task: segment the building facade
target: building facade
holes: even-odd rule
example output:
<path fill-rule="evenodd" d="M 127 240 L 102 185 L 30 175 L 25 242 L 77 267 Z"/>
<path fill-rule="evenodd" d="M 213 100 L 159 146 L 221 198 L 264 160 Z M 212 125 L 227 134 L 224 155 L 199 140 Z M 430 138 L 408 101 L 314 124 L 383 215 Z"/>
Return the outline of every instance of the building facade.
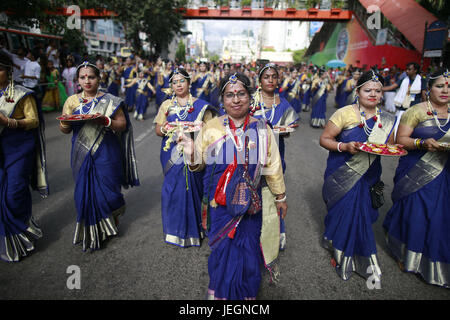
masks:
<path fill-rule="evenodd" d="M 95 19 L 83 20 L 83 31 L 87 40 L 86 43 L 87 50 L 89 54 L 99 54 L 103 56 L 113 56 L 120 55 L 120 48 L 126 45 L 124 30 L 122 25 L 114 20 Z"/>
<path fill-rule="evenodd" d="M 230 35 L 223 37 L 222 54 L 222 60 L 227 62 L 236 63 L 248 63 L 256 60 L 259 58 L 260 50 L 259 51 L 260 45 L 259 37 L 254 34 L 252 30 L 245 30 L 239 33 L 235 30 L 233 30 Z"/>

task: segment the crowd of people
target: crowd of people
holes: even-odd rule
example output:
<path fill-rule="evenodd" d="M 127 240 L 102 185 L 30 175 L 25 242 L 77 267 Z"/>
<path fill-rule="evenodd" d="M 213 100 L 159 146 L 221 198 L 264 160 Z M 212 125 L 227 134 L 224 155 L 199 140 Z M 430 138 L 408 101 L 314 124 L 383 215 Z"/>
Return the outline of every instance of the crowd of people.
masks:
<path fill-rule="evenodd" d="M 395 68 L 379 70 L 376 66 L 368 70 L 351 67 L 342 70 L 302 64 L 285 68 L 274 64 L 182 63 L 159 59 L 153 61 L 133 55 L 123 59 L 115 58 L 78 61 L 68 54 L 61 65 L 51 45 L 47 51 L 45 78 L 41 77 L 36 54 L 22 49 L 16 54 L 0 51 L 0 197 L 0 256 L 3 261 L 18 261 L 34 248 L 34 242 L 42 236 L 42 231 L 33 219 L 29 185 L 48 197 L 43 110 L 57 110 L 61 113 L 60 132 L 72 135 L 71 164 L 75 185 L 74 196 L 77 215 L 73 244 L 82 244 L 83 250 L 99 250 L 104 239 L 117 234 L 120 216 L 126 211 L 122 188 L 140 186 L 134 148 L 132 115 L 138 121 L 144 121 L 151 101 L 156 106 L 155 132 L 161 139 L 160 160 L 164 178 L 161 195 L 162 225 L 165 242 L 182 247 L 199 246 L 207 236 L 211 252 L 208 262 L 209 284 L 207 297 L 213 299 L 255 299 L 262 279 L 260 266 L 264 265 L 274 281 L 277 277 L 277 256 L 286 246 L 285 217 L 288 211 L 284 174 L 287 166 L 285 141 L 298 126 L 300 117 L 309 113 L 309 124 L 315 128 L 321 128 L 320 145 L 329 151 L 322 192 L 327 209 L 323 246 L 332 252 L 331 264 L 344 281 L 354 273 L 380 281 L 381 273 L 372 226 L 383 202 L 379 192 L 382 187 L 380 157 L 362 152 L 359 147 L 364 142 L 399 145 L 409 152 L 400 159 L 394 181 L 393 204 L 383 223 L 389 247 L 402 270 L 419 274 L 429 283 L 449 288 L 450 241 L 448 208 L 450 204 L 450 162 L 448 158 L 448 146 L 450 142 L 449 71 L 441 68 L 424 78 L 417 63 L 408 63 L 404 73 Z M 326 118 L 328 95 L 335 91 L 333 116 Z M 185 127 L 183 123 L 199 124 L 197 135 Z M 82 116 L 90 115 L 91 120 L 71 121 L 73 115 Z M 16 60 L 27 58 L 22 69 Z M 46 86 L 45 92 L 38 88 L 43 82 Z"/>

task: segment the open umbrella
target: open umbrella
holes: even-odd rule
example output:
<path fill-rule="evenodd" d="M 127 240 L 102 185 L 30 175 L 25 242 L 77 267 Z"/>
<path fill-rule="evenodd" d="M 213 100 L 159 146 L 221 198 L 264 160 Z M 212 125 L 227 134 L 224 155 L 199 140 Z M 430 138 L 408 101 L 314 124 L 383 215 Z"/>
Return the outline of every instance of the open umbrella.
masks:
<path fill-rule="evenodd" d="M 328 67 L 334 68 L 341 67 L 345 67 L 346 65 L 347 64 L 340 60 L 331 60 L 326 63 L 327 68 Z"/>

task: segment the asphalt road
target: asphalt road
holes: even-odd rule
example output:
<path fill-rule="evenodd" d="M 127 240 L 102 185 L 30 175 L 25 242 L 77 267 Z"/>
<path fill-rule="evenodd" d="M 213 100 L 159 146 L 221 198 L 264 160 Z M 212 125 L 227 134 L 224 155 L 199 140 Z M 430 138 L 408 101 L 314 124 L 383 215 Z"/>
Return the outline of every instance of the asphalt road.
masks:
<path fill-rule="evenodd" d="M 160 207 L 161 188 L 163 177 L 159 160 L 160 138 L 155 135 L 152 122 L 155 115 L 155 107 L 149 109 L 145 122 L 133 121 L 135 142 L 141 185 L 124 191 L 127 209 L 119 228 L 119 235 L 104 243 L 102 250 L 94 252 L 83 252 L 80 246 L 72 245 L 76 214 L 73 198 L 74 185 L 70 167 L 70 137 L 59 132 L 55 113 L 46 114 L 47 156 L 51 196 L 43 200 L 33 193 L 33 213 L 44 234 L 43 238 L 37 242 L 35 252 L 18 263 L 0 262 L 0 299 L 135 299 L 139 300 L 168 299 L 176 300 L 185 299 L 201 300 L 205 298 L 208 283 L 207 262 L 210 250 L 205 240 L 200 248 L 180 248 L 163 242 Z M 281 274 L 279 282 L 275 285 L 269 284 L 266 272 L 257 298 L 271 300 L 301 300 L 318 299 L 322 300 L 417 299 L 450 299 L 450 290 L 426 284 L 416 275 L 401 272 L 387 250 L 382 229 L 382 221 L 391 204 L 390 197 L 397 160 L 392 158 L 382 158 L 383 172 L 382 178 L 386 185 L 386 203 L 380 210 L 379 218 L 373 226 L 376 237 L 379 261 L 383 275 L 380 289 L 369 289 L 364 279 L 355 274 L 349 281 L 342 281 L 331 266 L 329 253 L 319 245 L 324 228 L 323 223 L 326 211 L 321 195 L 327 152 L 317 143 L 322 130 L 312 128 L 308 125 L 309 113 L 302 113 L 299 129 L 286 140 L 288 214 L 286 218 L 287 248 L 280 255 L 279 261 Z M 71 266 L 78 266 L 80 276 L 79 289 L 69 289 L 73 274 L 67 270 Z M 329 96 L 328 117 L 333 111 L 333 97 Z"/>

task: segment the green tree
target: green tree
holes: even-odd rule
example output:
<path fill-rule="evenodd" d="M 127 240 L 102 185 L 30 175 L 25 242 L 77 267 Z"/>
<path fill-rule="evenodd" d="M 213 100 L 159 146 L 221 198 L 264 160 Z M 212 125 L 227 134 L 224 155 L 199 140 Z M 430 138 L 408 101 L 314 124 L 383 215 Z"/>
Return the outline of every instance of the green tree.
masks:
<path fill-rule="evenodd" d="M 136 51 L 139 51 L 142 46 L 139 34 L 141 32 L 146 33 L 155 54 L 160 54 L 163 49 L 166 49 L 175 35 L 180 33 L 183 23 L 183 19 L 182 15 L 176 8 L 186 7 L 187 0 L 153 0 L 139 1 L 117 0 L 82 0 L 75 3 L 82 9 L 88 8 L 93 9 L 106 9 L 115 12 L 116 16 L 111 18 L 117 19 L 123 24 L 126 38 L 133 46 Z M 9 0 L 2 0 L 0 3 L 0 12 L 8 11 L 8 19 L 7 26 L 25 25 L 32 27 L 39 27 L 50 33 L 59 34 L 64 34 L 67 30 L 66 23 L 67 17 L 57 14 L 58 10 L 72 4 L 64 0 L 29 0 L 25 1 Z M 69 32 L 70 38 L 78 39 L 82 36 L 73 32 Z"/>
<path fill-rule="evenodd" d="M 304 55 L 306 52 L 307 48 L 303 49 L 294 51 L 293 56 L 294 64 L 297 64 L 306 61 L 306 57 L 305 59 Z"/>
<path fill-rule="evenodd" d="M 445 21 L 450 22 L 450 1 L 446 0 L 416 0 L 420 5 L 432 13 L 439 19 Z"/>
<path fill-rule="evenodd" d="M 163 49 L 166 49 L 175 35 L 180 33 L 183 25 L 183 18 L 181 13 L 175 9 L 187 6 L 187 0 L 153 0 L 139 1 L 117 0 L 96 0 L 91 2 L 91 7 L 95 1 L 97 7 L 109 9 L 117 13 L 116 19 L 124 24 L 126 38 L 130 41 L 136 50 L 142 46 L 139 36 L 139 31 L 147 34 L 148 40 L 156 55 L 159 55 Z"/>
<path fill-rule="evenodd" d="M 43 33 L 63 35 L 63 41 L 68 42 L 71 49 L 78 48 L 83 51 L 85 47 L 84 43 L 85 38 L 80 29 L 70 29 L 66 26 L 68 17 L 61 15 L 61 9 L 65 7 L 65 1 L 61 0 L 30 0 L 26 1 L 2 0 L 0 4 L 0 12 L 6 12 L 8 18 L 0 25 L 4 27 L 15 28 L 25 27 L 36 28 L 40 28 Z M 81 9 L 90 7 L 82 2 L 79 5 Z"/>
<path fill-rule="evenodd" d="M 220 56 L 219 55 L 215 53 L 216 54 L 210 55 L 209 56 L 209 61 L 213 62 L 217 62 L 216 63 L 220 60 Z"/>
<path fill-rule="evenodd" d="M 180 41 L 178 44 L 177 50 L 175 55 L 176 59 L 180 62 L 185 62 L 186 60 L 186 49 L 185 45 L 183 41 Z"/>

